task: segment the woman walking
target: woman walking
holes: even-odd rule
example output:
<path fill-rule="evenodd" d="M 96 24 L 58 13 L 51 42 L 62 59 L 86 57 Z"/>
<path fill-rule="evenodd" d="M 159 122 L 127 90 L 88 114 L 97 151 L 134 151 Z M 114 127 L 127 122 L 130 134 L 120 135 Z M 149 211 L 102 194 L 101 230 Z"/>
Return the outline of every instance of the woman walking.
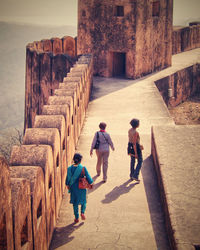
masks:
<path fill-rule="evenodd" d="M 97 175 L 98 176 L 100 176 L 101 172 L 101 166 L 103 161 L 103 181 L 106 182 L 107 180 L 108 161 L 109 155 L 109 146 L 114 152 L 115 149 L 112 141 L 110 136 L 105 130 L 107 125 L 103 122 L 102 121 L 99 125 L 100 131 L 98 131 L 95 133 L 91 146 L 90 153 L 91 157 L 93 153 L 93 149 L 96 149 L 97 161 L 96 167 Z M 99 141 L 99 145 L 97 149 L 96 145 L 97 141 Z"/>
<path fill-rule="evenodd" d="M 132 128 L 129 129 L 128 134 L 129 141 L 128 144 L 128 156 L 129 154 L 131 158 L 130 167 L 130 176 L 131 180 L 141 181 L 138 179 L 139 175 L 143 160 L 142 153 L 143 147 L 144 146 L 140 145 L 140 138 L 139 134 L 136 130 L 139 126 L 139 120 L 137 119 L 132 119 L 130 123 L 132 127 Z M 135 159 L 137 159 L 137 164 L 135 169 L 135 167 Z"/>
<path fill-rule="evenodd" d="M 79 222 L 79 207 L 77 206 L 81 205 L 81 216 L 82 220 L 85 220 L 86 200 L 86 189 L 79 189 L 79 179 L 82 175 L 83 171 L 84 171 L 86 178 L 88 182 L 91 186 L 92 187 L 93 180 L 89 174 L 86 168 L 81 165 L 82 155 L 77 153 L 75 153 L 73 158 L 74 164 L 71 165 L 68 169 L 67 173 L 66 184 L 70 194 L 70 203 L 72 203 L 74 212 L 75 218 L 74 222 L 77 223 Z"/>

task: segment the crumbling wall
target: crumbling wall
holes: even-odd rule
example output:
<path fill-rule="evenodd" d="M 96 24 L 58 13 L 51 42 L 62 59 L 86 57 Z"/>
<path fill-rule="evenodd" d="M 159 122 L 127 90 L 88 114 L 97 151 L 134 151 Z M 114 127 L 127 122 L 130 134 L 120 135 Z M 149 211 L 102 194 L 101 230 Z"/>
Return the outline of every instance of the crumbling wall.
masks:
<path fill-rule="evenodd" d="M 62 196 L 65 190 L 65 181 L 67 173 L 67 168 L 72 162 L 72 158 L 80 135 L 89 101 L 91 91 L 93 76 L 93 59 L 91 55 L 82 55 L 77 61 L 59 84 L 55 90 L 55 95 L 49 96 L 46 105 L 42 106 L 41 114 L 35 116 L 33 128 L 26 128 L 22 146 L 13 146 L 11 153 L 10 161 L 8 166 L 3 158 L 0 158 L 0 192 L 1 196 L 0 207 L 1 212 L 0 215 L 0 244 L 1 249 L 21 249 L 22 247 L 28 249 L 48 249 L 50 244 L 55 224 L 59 214 L 59 209 L 61 204 Z M 45 40 L 44 47 L 47 49 L 50 43 Z M 38 49 L 41 43 L 37 43 Z M 58 39 L 55 44 L 59 43 Z"/>
<path fill-rule="evenodd" d="M 24 129 L 33 127 L 35 116 L 42 113 L 42 109 L 43 105 L 47 104 L 48 99 L 53 93 L 56 88 L 58 88 L 59 82 L 62 82 L 63 79 L 70 70 L 76 60 L 76 42 L 74 38 L 66 36 L 61 39 L 59 38 L 53 38 L 49 40 L 46 39 L 28 44 L 26 48 L 26 68 L 25 91 L 25 118 Z"/>

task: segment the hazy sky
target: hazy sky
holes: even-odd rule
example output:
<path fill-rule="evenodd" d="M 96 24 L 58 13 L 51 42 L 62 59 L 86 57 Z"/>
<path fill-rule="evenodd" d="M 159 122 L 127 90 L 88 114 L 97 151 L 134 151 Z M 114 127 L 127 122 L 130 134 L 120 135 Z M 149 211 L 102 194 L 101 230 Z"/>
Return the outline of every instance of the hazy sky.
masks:
<path fill-rule="evenodd" d="M 0 0 L 0 21 L 18 22 L 38 24 L 61 25 L 72 25 L 76 26 L 77 22 L 77 0 Z"/>
<path fill-rule="evenodd" d="M 29 23 L 38 24 L 61 25 L 77 25 L 77 4 L 78 0 L 0 0 L 0 21 L 7 21 Z M 188 25 L 188 22 L 191 21 L 200 20 L 200 0 L 174 0 L 174 25 Z"/>

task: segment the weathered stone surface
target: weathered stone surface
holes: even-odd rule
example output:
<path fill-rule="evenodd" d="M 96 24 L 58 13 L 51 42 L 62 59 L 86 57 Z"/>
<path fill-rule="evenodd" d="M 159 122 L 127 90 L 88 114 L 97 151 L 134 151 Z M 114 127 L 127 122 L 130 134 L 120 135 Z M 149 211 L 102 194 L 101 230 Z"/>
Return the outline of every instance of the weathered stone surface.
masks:
<path fill-rule="evenodd" d="M 76 128 L 77 124 L 74 123 L 75 111 L 73 105 L 73 101 L 71 96 L 51 96 L 50 98 L 49 96 L 48 104 L 51 105 L 68 105 L 69 107 L 70 122 L 71 134 L 72 132 L 71 144 L 72 152 L 74 148 L 75 150 L 75 136 Z M 72 155 L 74 153 L 73 151 Z"/>
<path fill-rule="evenodd" d="M 62 160 L 61 167 L 62 167 L 61 172 L 61 176 L 62 182 L 61 180 L 62 191 L 64 191 L 65 185 L 65 181 L 67 169 L 67 164 L 72 161 L 71 160 L 71 150 L 72 152 L 71 146 L 72 134 L 70 134 L 71 130 L 70 127 L 70 123 L 66 123 L 64 117 L 69 120 L 69 108 L 67 105 L 63 106 L 45 105 L 43 108 L 43 112 L 45 115 L 36 116 L 35 122 L 34 125 L 35 128 L 56 128 L 59 130 L 61 141 L 60 145 L 61 159 Z M 66 130 L 68 129 L 69 131 Z"/>
<path fill-rule="evenodd" d="M 21 178 L 11 178 L 11 184 L 12 206 L 13 219 L 14 241 L 14 245 L 16 250 L 24 248 L 30 250 L 34 249 L 33 248 L 32 227 L 31 202 L 30 193 L 30 183 L 28 180 Z"/>
<path fill-rule="evenodd" d="M 53 155 L 52 151 L 51 146 L 47 145 L 24 145 L 20 146 L 14 146 L 11 153 L 10 164 L 10 165 L 17 166 L 40 166 L 43 170 L 44 175 L 45 191 L 45 196 L 46 208 L 45 215 L 46 213 L 47 235 L 47 245 L 51 244 L 50 243 L 55 224 L 55 203 L 54 176 L 53 159 Z"/>
<path fill-rule="evenodd" d="M 75 39 L 69 36 L 66 36 L 62 38 L 63 46 L 63 53 L 69 55 L 71 57 L 75 57 L 76 55 L 76 44 Z"/>
<path fill-rule="evenodd" d="M 173 29 L 172 38 L 172 54 L 176 54 L 179 53 L 200 47 L 200 26 L 197 22 L 195 25 L 195 22 L 193 27 L 193 25 L 185 27 L 176 27 L 176 25 Z"/>
<path fill-rule="evenodd" d="M 154 163 L 158 176 L 158 180 L 165 209 L 165 213 L 169 237 L 170 235 L 171 245 L 177 250 L 192 249 L 196 245 L 200 245 L 200 226 L 198 222 L 200 221 L 200 209 L 199 211 L 200 203 L 199 197 L 200 191 L 200 173 L 199 169 L 200 163 L 200 126 L 155 126 L 154 125 L 152 133 L 152 152 Z"/>
<path fill-rule="evenodd" d="M 9 249 L 14 250 L 13 231 L 12 208 L 11 194 L 10 179 L 9 168 L 7 163 L 5 159 L 1 156 L 0 157 L 0 207 L 0 249 Z"/>
<path fill-rule="evenodd" d="M 71 149 L 70 144 L 71 146 L 71 141 L 73 140 L 72 135 L 71 125 L 70 121 L 71 121 L 69 113 L 69 106 L 67 105 L 44 105 L 43 107 L 42 114 L 45 115 L 63 115 L 65 119 L 64 131 L 63 129 L 58 130 L 60 131 L 61 139 L 61 148 L 62 158 L 61 156 L 62 162 L 62 189 L 64 193 L 65 185 L 65 180 L 67 172 L 67 166 L 71 164 L 72 158 Z"/>
<path fill-rule="evenodd" d="M 43 105 L 47 104 L 48 97 L 53 94 L 54 89 L 58 87 L 59 82 L 62 82 L 64 78 L 70 70 L 74 62 L 76 54 L 74 54 L 76 50 L 75 45 L 75 40 L 71 37 L 67 37 L 62 39 L 58 38 L 53 38 L 50 40 L 44 39 L 46 40 L 37 41 L 27 45 L 26 60 L 26 78 L 25 109 L 25 123 L 24 130 L 27 128 L 33 127 L 35 115 L 41 114 L 42 109 Z M 67 51 L 69 53 L 64 53 Z"/>
<path fill-rule="evenodd" d="M 54 179 L 55 198 L 56 218 L 58 218 L 59 210 L 61 203 L 62 198 L 61 183 L 61 174 L 62 170 L 61 163 L 62 165 L 61 159 L 60 136 L 59 132 L 57 128 L 29 128 L 28 130 L 27 128 L 23 139 L 23 144 L 26 145 L 35 144 L 46 145 L 50 145 L 52 149 L 53 153 Z"/>
<path fill-rule="evenodd" d="M 81 122 L 80 115 L 80 103 L 78 98 L 77 100 L 77 94 L 76 90 L 70 89 L 72 90 L 62 89 L 55 89 L 54 94 L 56 96 L 68 96 L 72 97 L 74 110 L 74 124 L 76 124 L 75 130 L 76 128 L 75 135 L 75 144 L 77 144 L 80 133 Z"/>
<path fill-rule="evenodd" d="M 45 199 L 44 179 L 44 175 L 42 170 L 41 167 L 31 166 L 11 166 L 10 169 L 10 177 L 13 178 L 23 178 L 29 181 L 30 183 L 31 204 L 33 233 L 33 249 L 42 249 L 47 250 L 47 239 L 46 230 Z"/>
<path fill-rule="evenodd" d="M 193 65 L 185 68 L 173 74 L 155 81 L 155 83 L 161 94 L 166 104 L 171 106 L 173 107 L 183 102 L 188 98 L 193 95 L 199 93 L 200 89 L 200 64 L 195 64 Z M 171 96 L 169 96 L 169 91 L 170 93 Z"/>
<path fill-rule="evenodd" d="M 56 54 L 54 55 L 62 53 L 63 49 L 62 48 L 62 40 L 59 38 L 52 38 L 51 40 L 53 48 L 53 54 Z"/>
<path fill-rule="evenodd" d="M 159 70 L 171 65 L 171 54 L 172 48 L 171 44 L 172 24 L 172 0 L 159 1 L 158 13 L 154 16 L 152 11 L 153 5 L 152 1 L 141 0 L 131 1 L 122 0 L 115 2 L 114 0 L 110 1 L 86 0 L 79 0 L 78 5 L 78 31 L 77 48 L 78 54 L 94 53 L 94 74 L 107 77 L 120 75 L 124 75 L 128 78 L 137 78 L 154 71 Z"/>

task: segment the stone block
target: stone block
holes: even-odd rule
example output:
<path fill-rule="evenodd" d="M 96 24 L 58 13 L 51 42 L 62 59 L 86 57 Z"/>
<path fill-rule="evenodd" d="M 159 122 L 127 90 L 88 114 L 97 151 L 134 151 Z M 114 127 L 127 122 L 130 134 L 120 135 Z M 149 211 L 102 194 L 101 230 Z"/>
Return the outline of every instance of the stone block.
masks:
<path fill-rule="evenodd" d="M 11 178 L 11 187 L 12 205 L 13 221 L 14 241 L 14 245 L 16 250 L 21 249 L 33 250 L 32 226 L 31 204 L 30 191 L 30 183 L 28 180 L 21 178 Z"/>
<path fill-rule="evenodd" d="M 45 39 L 41 40 L 41 41 L 43 44 L 43 51 L 46 52 L 52 52 L 53 48 L 52 50 L 52 44 L 51 40 Z"/>
<path fill-rule="evenodd" d="M 75 39 L 69 36 L 66 36 L 62 38 L 63 46 L 63 53 L 64 53 L 70 56 L 71 57 L 75 57 L 76 55 L 76 48 Z"/>
<path fill-rule="evenodd" d="M 10 179 L 9 168 L 7 163 L 5 159 L 1 156 L 0 157 L 0 198 L 1 196 L 0 203 L 0 249 L 5 250 L 7 249 L 12 250 L 14 249 L 13 232 L 13 228 L 12 209 L 11 192 Z"/>
<path fill-rule="evenodd" d="M 59 132 L 57 128 L 28 128 L 30 129 L 26 129 L 25 134 L 23 140 L 23 144 L 25 145 L 29 145 L 33 144 L 40 145 L 44 144 L 45 145 L 50 145 L 52 149 L 53 153 L 54 171 L 54 178 L 55 202 L 56 214 L 56 218 L 58 218 L 59 211 L 62 199 L 61 182 L 61 170 L 62 172 L 61 163 L 61 159 L 60 146 L 61 148 L 60 140 L 60 136 Z"/>
<path fill-rule="evenodd" d="M 45 194 L 46 209 L 45 213 L 46 217 L 47 233 L 47 245 L 49 246 L 54 228 L 55 224 L 55 205 L 54 182 L 54 176 L 53 159 L 53 155 L 52 151 L 51 146 L 47 145 L 23 145 L 21 146 L 13 146 L 10 159 L 10 165 L 17 166 L 38 166 L 42 168 L 44 174 Z"/>
<path fill-rule="evenodd" d="M 31 204 L 32 220 L 33 243 L 33 249 L 37 249 L 38 250 L 42 249 L 47 250 L 47 244 L 46 225 L 45 204 L 45 198 L 44 179 L 44 175 L 41 167 L 31 166 L 11 166 L 10 169 L 10 177 L 13 178 L 23 178 L 29 181 L 30 183 Z"/>
<path fill-rule="evenodd" d="M 53 48 L 53 54 L 56 54 L 54 55 L 62 53 L 63 49 L 62 48 L 62 40 L 59 38 L 52 38 L 51 40 Z"/>

